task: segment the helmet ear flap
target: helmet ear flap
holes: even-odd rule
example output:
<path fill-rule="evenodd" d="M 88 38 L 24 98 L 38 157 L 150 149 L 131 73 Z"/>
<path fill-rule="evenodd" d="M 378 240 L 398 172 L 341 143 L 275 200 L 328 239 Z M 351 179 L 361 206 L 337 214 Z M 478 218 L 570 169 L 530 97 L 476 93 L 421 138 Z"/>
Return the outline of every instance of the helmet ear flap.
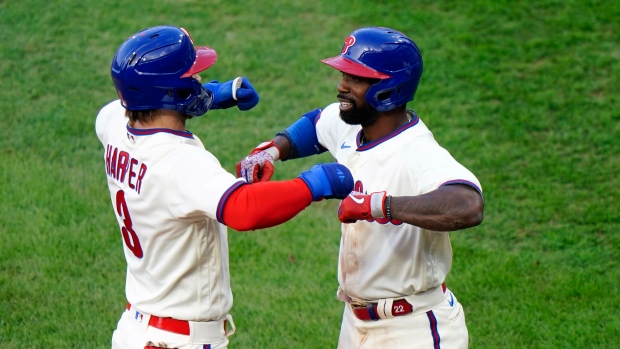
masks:
<path fill-rule="evenodd" d="M 378 111 L 382 112 L 387 111 L 394 108 L 389 108 L 394 105 L 393 101 L 397 99 L 396 88 L 390 87 L 381 89 L 380 87 L 375 87 L 371 86 L 368 90 L 365 96 L 366 102 Z"/>
<path fill-rule="evenodd" d="M 388 90 L 377 94 L 376 99 L 381 102 L 386 100 L 390 99 L 391 95 L 394 93 L 398 94 L 398 91 L 396 91 L 401 89 L 399 88 L 396 89 Z"/>
<path fill-rule="evenodd" d="M 370 86 L 365 96 L 366 102 L 378 111 L 383 112 L 394 109 L 412 100 L 418 85 L 419 80 L 417 81 L 410 81 L 394 86 L 390 86 L 393 82 L 383 80 L 375 85 Z"/>
<path fill-rule="evenodd" d="M 199 86 L 194 86 L 194 89 L 179 89 L 175 91 L 177 97 L 176 108 L 179 112 L 195 116 L 200 116 L 210 109 L 214 99 L 213 93 L 204 87 L 197 81 L 195 82 Z"/>

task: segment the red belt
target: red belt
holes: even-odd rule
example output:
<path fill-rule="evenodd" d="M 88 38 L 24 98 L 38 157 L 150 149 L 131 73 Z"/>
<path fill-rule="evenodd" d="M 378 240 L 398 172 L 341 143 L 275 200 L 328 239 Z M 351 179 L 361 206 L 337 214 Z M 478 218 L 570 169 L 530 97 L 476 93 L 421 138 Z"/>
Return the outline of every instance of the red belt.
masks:
<path fill-rule="evenodd" d="M 190 326 L 188 321 L 183 320 L 179 320 L 171 318 L 163 318 L 151 315 L 148 325 L 162 330 L 179 334 L 184 335 L 190 335 Z M 127 306 L 127 310 L 130 310 L 131 306 L 128 302 Z M 134 316 L 138 316 L 140 314 L 134 314 Z"/>
<path fill-rule="evenodd" d="M 365 307 L 360 307 L 352 306 L 351 308 L 355 316 L 359 319 L 364 321 L 375 320 L 379 320 L 380 318 L 377 311 L 377 303 L 370 303 Z M 393 302 L 391 312 L 393 316 L 401 316 L 409 314 L 413 311 L 413 306 L 404 299 L 400 299 Z M 443 282 L 441 286 L 444 293 L 446 290 L 446 286 Z"/>

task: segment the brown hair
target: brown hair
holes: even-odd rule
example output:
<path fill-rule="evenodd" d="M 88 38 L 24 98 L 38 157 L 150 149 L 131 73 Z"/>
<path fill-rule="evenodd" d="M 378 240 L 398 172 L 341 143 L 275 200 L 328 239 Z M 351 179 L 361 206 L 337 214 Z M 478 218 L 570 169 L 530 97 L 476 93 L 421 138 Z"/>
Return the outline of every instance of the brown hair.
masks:
<path fill-rule="evenodd" d="M 151 121 L 154 117 L 157 110 L 156 109 L 142 110 L 130 110 L 126 109 L 125 114 L 129 119 L 131 123 L 138 121 L 145 123 Z M 185 121 L 192 118 L 193 116 L 188 114 L 180 113 L 180 116 L 184 122 Z"/>
<path fill-rule="evenodd" d="M 131 123 L 138 121 L 143 122 L 147 122 L 151 120 L 152 120 L 154 113 L 155 109 L 150 109 L 148 110 L 127 110 L 126 109 L 125 114 L 129 119 Z"/>

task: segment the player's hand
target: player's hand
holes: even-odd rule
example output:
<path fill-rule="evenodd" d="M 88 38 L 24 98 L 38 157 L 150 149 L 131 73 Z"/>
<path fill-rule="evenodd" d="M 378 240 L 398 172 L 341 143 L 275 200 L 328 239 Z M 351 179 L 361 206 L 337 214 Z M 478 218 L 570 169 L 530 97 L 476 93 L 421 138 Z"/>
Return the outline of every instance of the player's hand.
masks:
<path fill-rule="evenodd" d="M 236 168 L 237 176 L 245 178 L 247 182 L 265 182 L 270 180 L 274 172 L 274 161 L 278 160 L 279 156 L 279 150 L 275 145 L 273 140 L 269 142 L 264 142 L 259 145 L 246 157 L 236 164 Z"/>
<path fill-rule="evenodd" d="M 250 83 L 248 79 L 242 76 L 241 81 L 241 85 L 233 92 L 233 85 L 235 80 L 230 80 L 220 84 L 217 80 L 213 80 L 203 85 L 203 87 L 212 92 L 214 97 L 214 99 L 210 109 L 226 109 L 237 105 L 240 110 L 249 110 L 258 104 L 259 100 L 259 96 L 257 92 Z"/>
<path fill-rule="evenodd" d="M 347 197 L 342 200 L 338 209 L 338 217 L 341 222 L 346 223 L 353 223 L 359 220 L 365 220 L 385 217 L 385 206 L 386 192 L 379 192 L 370 194 L 370 195 L 359 192 L 351 192 Z"/>
<path fill-rule="evenodd" d="M 236 95 L 238 102 L 238 108 L 243 111 L 249 110 L 256 106 L 259 101 L 259 97 L 258 93 L 251 84 L 247 78 L 243 77 L 242 78 L 241 86 L 236 90 Z"/>
<path fill-rule="evenodd" d="M 315 165 L 309 170 L 301 173 L 299 177 L 305 181 L 311 191 L 313 201 L 319 201 L 323 199 L 339 198 L 340 199 L 344 198 L 353 190 L 354 184 L 352 175 L 346 166 L 336 163 L 329 163 L 327 164 L 319 164 Z"/>

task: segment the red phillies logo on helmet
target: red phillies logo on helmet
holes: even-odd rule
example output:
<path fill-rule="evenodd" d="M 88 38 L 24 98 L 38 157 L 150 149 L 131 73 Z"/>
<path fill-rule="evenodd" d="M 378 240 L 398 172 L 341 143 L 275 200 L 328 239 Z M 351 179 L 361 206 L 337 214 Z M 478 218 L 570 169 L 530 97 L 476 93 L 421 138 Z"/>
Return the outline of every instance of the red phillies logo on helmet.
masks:
<path fill-rule="evenodd" d="M 345 39 L 344 44 L 341 53 L 341 54 L 345 54 L 348 50 L 349 48 L 355 44 L 355 37 L 351 36 L 349 36 Z"/>

